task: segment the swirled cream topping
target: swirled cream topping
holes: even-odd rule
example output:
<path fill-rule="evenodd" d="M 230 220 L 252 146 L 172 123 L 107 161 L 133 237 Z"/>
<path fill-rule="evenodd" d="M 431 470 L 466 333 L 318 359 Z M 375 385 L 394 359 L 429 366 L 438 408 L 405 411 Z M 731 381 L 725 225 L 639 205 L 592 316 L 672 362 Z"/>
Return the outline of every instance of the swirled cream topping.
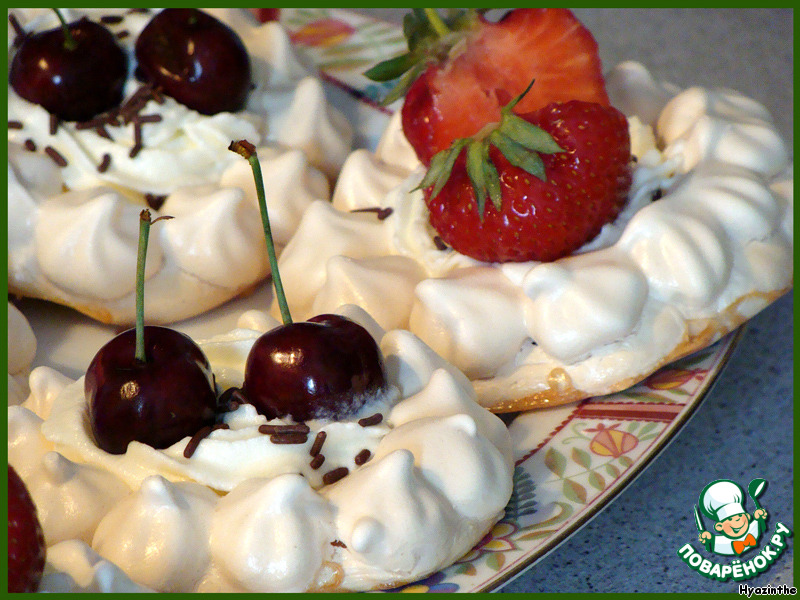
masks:
<path fill-rule="evenodd" d="M 381 345 L 390 392 L 366 405 L 348 421 L 310 421 L 305 439 L 281 444 L 272 436 L 293 423 L 279 419 L 268 421 L 245 403 L 223 416 L 228 428 L 215 430 L 198 441 L 187 438 L 161 451 L 132 441 L 125 455 L 110 455 L 95 447 L 87 420 L 82 378 L 75 382 L 44 366 L 31 372 L 31 396 L 20 406 L 9 407 L 9 461 L 24 479 L 39 510 L 52 558 L 44 582 L 44 590 L 126 590 L 139 586 L 160 591 L 272 592 L 316 590 L 367 590 L 412 581 L 451 564 L 472 547 L 501 516 L 511 493 L 513 466 L 510 438 L 502 421 L 478 405 L 469 381 L 413 334 L 400 330 L 383 331 L 362 309 L 348 305 L 339 312 L 362 323 Z M 275 324 L 266 314 L 245 314 L 234 332 L 199 342 L 211 362 L 219 388 L 241 385 L 247 353 L 260 332 L 249 327 Z M 101 583 L 101 572 L 115 583 Z"/>
<path fill-rule="evenodd" d="M 147 204 L 175 218 L 153 234 L 148 261 L 148 319 L 152 322 L 173 321 L 198 314 L 247 290 L 266 275 L 266 255 L 252 175 L 246 162 L 226 149 L 232 140 L 246 139 L 258 147 L 276 243 L 286 243 L 309 202 L 329 199 L 329 180 L 335 177 L 352 146 L 353 132 L 345 117 L 327 103 L 321 82 L 293 50 L 286 31 L 277 23 L 258 24 L 244 9 L 216 9 L 208 11 L 235 30 L 251 55 L 253 86 L 244 111 L 204 116 L 163 95 L 149 93 L 133 76 L 135 40 L 154 13 L 131 12 L 126 9 L 65 9 L 66 19 L 112 17 L 122 20 L 107 24 L 129 56 L 131 71 L 122 104 L 145 98 L 130 121 L 86 123 L 54 123 L 46 110 L 19 97 L 9 84 L 8 99 L 9 286 L 14 292 L 67 304 L 104 322 L 129 323 L 133 321 L 133 287 L 137 247 L 136 232 L 139 211 Z M 50 9 L 13 9 L 14 15 L 26 31 L 42 31 L 59 25 Z"/>
<path fill-rule="evenodd" d="M 636 165 L 628 203 L 621 215 L 575 254 L 552 263 L 482 264 L 440 245 L 429 223 L 421 190 L 416 190 L 423 172 L 404 137 L 396 114 L 374 156 L 357 150 L 344 165 L 331 205 L 313 202 L 281 257 L 279 264 L 293 310 L 304 317 L 349 302 L 365 307 L 382 325 L 409 329 L 474 380 L 482 404 L 500 410 L 512 409 L 514 400 L 541 396 L 543 402 L 603 394 L 629 386 L 671 359 L 707 344 L 756 313 L 792 285 L 792 167 L 786 148 L 763 107 L 733 91 L 696 88 L 680 91 L 655 81 L 641 65 L 625 62 L 610 73 L 607 80 L 611 101 L 627 115 Z"/>

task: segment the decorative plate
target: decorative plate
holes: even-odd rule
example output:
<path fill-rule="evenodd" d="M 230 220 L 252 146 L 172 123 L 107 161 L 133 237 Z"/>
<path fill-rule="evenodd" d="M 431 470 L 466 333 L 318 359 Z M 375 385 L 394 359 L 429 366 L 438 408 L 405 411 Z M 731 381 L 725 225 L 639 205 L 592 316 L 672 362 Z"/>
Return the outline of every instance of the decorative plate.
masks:
<path fill-rule="evenodd" d="M 517 415 L 509 426 L 514 441 L 516 465 L 514 492 L 504 517 L 472 551 L 447 569 L 394 592 L 483 592 L 495 589 L 553 549 L 611 501 L 652 460 L 694 412 L 726 362 L 739 337 L 735 332 L 708 348 L 667 367 L 625 392 L 559 407 Z M 373 149 L 394 107 L 382 108 L 375 101 L 384 95 L 388 87 L 368 80 L 360 74 L 370 66 L 405 49 L 400 28 L 339 9 L 281 9 L 281 20 L 291 33 L 292 41 L 319 67 L 330 88 L 332 100 L 354 123 L 359 144 Z M 96 350 L 118 332 L 112 327 L 101 325 L 66 308 L 35 300 L 23 300 L 19 305 L 33 327 L 39 346 L 36 364 L 57 368 L 72 378 L 82 375 Z M 229 303 L 202 316 L 174 325 L 178 329 L 195 337 L 205 337 L 230 330 L 243 310 L 267 307 L 272 294 L 267 283 L 250 296 Z"/>

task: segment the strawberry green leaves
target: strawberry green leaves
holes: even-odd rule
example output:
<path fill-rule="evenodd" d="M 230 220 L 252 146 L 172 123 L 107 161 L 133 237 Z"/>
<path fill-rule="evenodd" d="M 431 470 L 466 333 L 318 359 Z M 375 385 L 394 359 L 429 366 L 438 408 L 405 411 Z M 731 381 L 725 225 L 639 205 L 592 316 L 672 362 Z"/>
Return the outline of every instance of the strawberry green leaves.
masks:
<path fill-rule="evenodd" d="M 441 62 L 466 34 L 477 26 L 477 16 L 483 10 L 467 9 L 448 9 L 443 18 L 435 9 L 416 8 L 404 17 L 403 29 L 408 45 L 408 52 L 380 63 L 366 71 L 364 75 L 373 81 L 386 82 L 398 79 L 397 83 L 380 104 L 386 106 L 403 97 L 411 86 L 430 65 Z"/>
<path fill-rule="evenodd" d="M 479 215 L 484 215 L 487 197 L 497 210 L 501 210 L 502 196 L 499 175 L 489 156 L 489 148 L 493 146 L 513 165 L 542 180 L 546 179 L 545 169 L 540 154 L 552 154 L 564 151 L 548 132 L 513 113 L 513 109 L 531 88 L 532 82 L 527 88 L 502 109 L 500 122 L 483 130 L 474 138 L 462 138 L 455 140 L 450 147 L 434 155 L 429 168 L 417 189 L 432 187 L 430 198 L 436 197 L 447 182 L 458 157 L 466 149 L 465 166 L 474 191 Z"/>

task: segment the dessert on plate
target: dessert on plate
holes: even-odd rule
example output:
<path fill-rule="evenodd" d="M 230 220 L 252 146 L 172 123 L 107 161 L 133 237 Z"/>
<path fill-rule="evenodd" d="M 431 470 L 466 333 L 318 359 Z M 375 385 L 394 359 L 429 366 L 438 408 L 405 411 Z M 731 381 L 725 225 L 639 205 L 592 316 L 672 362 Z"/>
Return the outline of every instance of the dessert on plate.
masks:
<path fill-rule="evenodd" d="M 167 327 L 144 324 L 144 291 L 150 227 L 157 222 L 146 208 L 140 213 L 136 279 L 136 326 L 116 336 L 97 351 L 84 376 L 74 381 L 45 366 L 30 373 L 30 396 L 20 405 L 9 407 L 9 464 L 23 481 L 37 510 L 48 558 L 40 584 L 45 591 L 269 592 L 367 590 L 397 587 L 442 569 L 468 552 L 500 520 L 511 495 L 514 466 L 509 432 L 499 418 L 477 404 L 469 381 L 409 331 L 382 329 L 364 310 L 354 306 L 294 323 L 285 301 L 279 270 L 272 271 L 283 324 L 256 310 L 240 316 L 237 330 L 199 342 Z M 277 263 L 256 147 L 243 139 L 229 147 L 251 162 L 271 266 Z"/>
<path fill-rule="evenodd" d="M 112 454 L 97 447 L 87 420 L 83 378 L 75 382 L 46 367 L 37 367 L 31 374 L 31 395 L 22 405 L 9 407 L 9 462 L 25 481 L 38 508 L 48 547 L 42 590 L 129 591 L 144 588 L 162 591 L 248 591 L 361 590 L 391 587 L 420 578 L 452 563 L 477 543 L 502 515 L 510 494 L 513 469 L 510 440 L 503 422 L 478 405 L 468 380 L 407 330 L 383 331 L 363 310 L 350 306 L 339 311 L 364 325 L 381 347 L 389 392 L 345 419 L 309 419 L 295 443 L 279 443 L 297 427 L 290 417 L 268 419 L 246 403 L 222 415 L 221 427 L 199 441 L 188 436 L 162 450 L 134 441 L 123 454 Z M 238 330 L 198 343 L 209 358 L 219 389 L 241 388 L 248 352 L 262 332 L 278 324 L 265 313 L 244 313 Z"/>
<path fill-rule="evenodd" d="M 731 90 L 694 87 L 683 90 L 655 80 L 642 64 L 622 63 L 603 75 L 592 36 L 567 10 L 519 8 L 494 24 L 473 13 L 417 15 L 408 53 L 369 72 L 375 79 L 388 80 L 407 70 L 418 78 L 402 75 L 404 107 L 393 116 L 375 153 L 357 149 L 344 164 L 331 203 L 312 202 L 279 260 L 291 307 L 301 317 L 348 303 L 361 305 L 385 328 L 408 328 L 471 379 L 481 404 L 499 413 L 552 405 L 625 389 L 676 358 L 711 344 L 792 288 L 793 163 L 768 113 L 761 105 Z"/>
<path fill-rule="evenodd" d="M 269 273 L 255 194 L 246 166 L 223 150 L 232 139 L 247 138 L 259 147 L 278 245 L 285 244 L 307 205 L 316 199 L 329 201 L 331 183 L 352 146 L 353 131 L 343 115 L 327 103 L 321 81 L 293 49 L 285 29 L 277 22 L 260 23 L 245 9 L 151 11 L 147 9 L 62 9 L 78 48 L 67 51 L 57 15 L 51 9 L 10 9 L 9 14 L 8 163 L 9 291 L 68 305 L 104 323 L 133 323 L 133 270 L 136 262 L 135 219 L 143 206 L 174 217 L 150 242 L 148 320 L 165 323 L 194 316 L 252 289 Z M 35 66 L 43 55 L 53 71 L 41 73 Z M 200 73 L 213 72 L 212 79 L 185 76 L 187 68 Z M 187 46 L 199 50 L 189 57 L 174 55 Z M 164 38 L 176 47 L 164 51 Z"/>

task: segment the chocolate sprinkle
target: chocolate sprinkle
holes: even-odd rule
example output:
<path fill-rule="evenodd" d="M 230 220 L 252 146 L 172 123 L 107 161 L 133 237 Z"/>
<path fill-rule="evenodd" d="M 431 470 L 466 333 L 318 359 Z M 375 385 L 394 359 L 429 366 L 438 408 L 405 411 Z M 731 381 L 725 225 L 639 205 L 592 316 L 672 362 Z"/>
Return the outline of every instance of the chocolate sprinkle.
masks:
<path fill-rule="evenodd" d="M 377 425 L 382 422 L 383 416 L 380 412 L 367 417 L 358 420 L 358 424 L 362 427 L 367 427 Z"/>
<path fill-rule="evenodd" d="M 346 549 L 347 547 L 345 543 L 337 539 L 331 542 L 330 541 L 330 545 L 337 547 L 345 548 Z"/>
<path fill-rule="evenodd" d="M 123 39 L 128 37 L 131 33 L 127 30 L 121 30 L 115 34 L 118 39 Z"/>
<path fill-rule="evenodd" d="M 316 470 L 321 467 L 325 460 L 325 456 L 322 454 L 318 454 L 310 461 L 309 465 L 312 469 Z"/>
<path fill-rule="evenodd" d="M 663 191 L 660 187 L 653 192 L 653 193 L 651 197 L 651 201 L 655 201 L 660 200 L 663 196 Z"/>
<path fill-rule="evenodd" d="M 103 173 L 107 171 L 110 166 L 111 162 L 111 154 L 105 153 L 100 164 L 99 164 L 97 168 L 98 172 Z"/>
<path fill-rule="evenodd" d="M 335 483 L 349 474 L 349 471 L 347 467 L 338 467 L 328 472 L 323 475 L 323 484 L 328 485 Z"/>
<path fill-rule="evenodd" d="M 218 401 L 218 409 L 222 411 L 229 412 L 235 411 L 240 405 L 249 403 L 242 389 L 235 387 L 230 387 L 221 394 Z M 145 198 L 149 205 L 151 199 L 160 197 L 150 194 L 145 194 Z M 155 211 L 158 208 L 151 206 Z M 163 205 L 163 200 L 161 202 Z"/>
<path fill-rule="evenodd" d="M 307 442 L 308 438 L 307 434 L 299 433 L 278 433 L 270 435 L 270 442 L 274 444 L 304 444 Z"/>
<path fill-rule="evenodd" d="M 147 14 L 149 13 L 151 9 L 147 8 L 140 7 L 136 8 L 131 8 L 127 10 L 128 14 Z"/>
<path fill-rule="evenodd" d="M 129 158 L 133 159 L 137 156 L 142 149 L 143 147 L 141 143 L 137 144 L 135 144 L 131 149 L 129 153 Z"/>
<path fill-rule="evenodd" d="M 296 423 L 298 424 L 280 425 L 270 425 L 266 424 L 259 427 L 259 432 L 263 434 L 271 434 L 299 433 L 306 435 L 310 432 L 310 428 L 304 423 Z"/>
<path fill-rule="evenodd" d="M 149 193 L 145 193 L 144 197 L 147 204 L 154 210 L 159 210 L 164 203 L 167 197 L 166 195 L 160 195 Z M 237 390 L 243 401 L 239 403 L 247 403 L 245 397 L 241 394 L 241 390 Z M 238 403 L 237 406 L 238 409 Z"/>
<path fill-rule="evenodd" d="M 187 444 L 183 452 L 183 456 L 188 459 L 191 458 L 199 446 L 200 442 L 208 436 L 211 432 L 211 426 L 205 426 L 193 435 Z"/>
<path fill-rule="evenodd" d="M 370 207 L 366 208 L 354 209 L 349 212 L 355 213 L 366 212 L 374 212 L 379 220 L 382 221 L 388 218 L 393 212 L 393 208 L 389 207 L 384 208 L 380 207 Z"/>
<path fill-rule="evenodd" d="M 204 427 L 192 436 L 184 450 L 183 454 L 186 459 L 191 458 L 198 448 L 200 443 L 214 431 L 221 429 L 229 429 L 229 425 L 222 423 L 218 423 L 213 426 L 206 426 Z"/>
<path fill-rule="evenodd" d="M 45 147 L 45 152 L 54 162 L 57 166 L 62 167 L 66 167 L 68 163 L 64 156 L 59 153 L 56 149 L 49 145 Z"/>
<path fill-rule="evenodd" d="M 26 139 L 24 143 L 24 146 L 28 151 L 35 152 L 37 148 L 35 142 L 31 139 Z"/>
<path fill-rule="evenodd" d="M 433 239 L 434 244 L 437 249 L 441 251 L 444 251 L 449 249 L 449 247 L 440 236 L 435 236 Z"/>
<path fill-rule="evenodd" d="M 124 17 L 117 15 L 104 15 L 99 18 L 100 23 L 111 25 L 121 23 L 124 19 Z"/>
<path fill-rule="evenodd" d="M 310 454 L 313 458 L 319 454 L 326 439 L 327 435 L 326 431 L 319 431 L 316 436 L 313 444 L 310 450 Z"/>
<path fill-rule="evenodd" d="M 8 123 L 8 129 L 23 129 L 23 123 L 19 121 L 15 120 L 9 120 Z"/>
<path fill-rule="evenodd" d="M 104 125 L 98 125 L 95 129 L 95 133 L 99 136 L 113 141 L 112 138 L 106 129 Z"/>
<path fill-rule="evenodd" d="M 49 131 L 50 135 L 54 135 L 57 133 L 58 127 L 60 123 L 60 119 L 56 115 L 51 113 L 49 120 Z"/>
<path fill-rule="evenodd" d="M 360 466 L 364 464 L 371 458 L 371 451 L 367 449 L 363 449 L 354 457 L 354 461 L 357 466 Z"/>

